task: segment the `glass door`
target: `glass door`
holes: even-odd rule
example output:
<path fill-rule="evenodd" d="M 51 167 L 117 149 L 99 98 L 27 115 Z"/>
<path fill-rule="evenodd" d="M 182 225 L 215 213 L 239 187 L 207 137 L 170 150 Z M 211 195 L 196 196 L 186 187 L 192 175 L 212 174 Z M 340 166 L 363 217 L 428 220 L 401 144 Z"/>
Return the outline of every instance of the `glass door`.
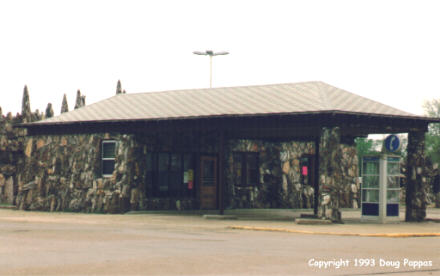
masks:
<path fill-rule="evenodd" d="M 362 184 L 361 188 L 362 198 L 362 216 L 379 216 L 379 192 L 380 188 L 379 181 L 379 165 L 380 157 L 364 157 L 362 164 Z"/>
<path fill-rule="evenodd" d="M 387 157 L 387 197 L 386 216 L 399 216 L 400 189 L 400 157 Z"/>
<path fill-rule="evenodd" d="M 217 207 L 217 157 L 211 156 L 201 156 L 200 169 L 200 209 L 216 209 Z"/>

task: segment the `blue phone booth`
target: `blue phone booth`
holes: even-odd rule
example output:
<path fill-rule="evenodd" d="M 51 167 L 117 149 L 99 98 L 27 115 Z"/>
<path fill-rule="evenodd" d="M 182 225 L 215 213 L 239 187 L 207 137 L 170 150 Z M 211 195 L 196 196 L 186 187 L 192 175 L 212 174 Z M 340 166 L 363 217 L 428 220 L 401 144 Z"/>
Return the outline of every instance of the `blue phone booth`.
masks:
<path fill-rule="evenodd" d="M 384 154 L 380 156 L 367 156 L 363 158 L 362 165 L 361 205 L 362 211 L 362 220 L 375 220 L 383 223 L 389 221 L 399 221 L 400 185 L 400 157 Z"/>

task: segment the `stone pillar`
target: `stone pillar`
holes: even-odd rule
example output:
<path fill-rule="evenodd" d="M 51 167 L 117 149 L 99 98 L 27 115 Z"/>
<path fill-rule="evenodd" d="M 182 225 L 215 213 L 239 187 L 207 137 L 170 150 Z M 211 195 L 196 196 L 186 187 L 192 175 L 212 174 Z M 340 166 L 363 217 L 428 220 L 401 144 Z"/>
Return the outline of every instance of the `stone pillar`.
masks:
<path fill-rule="evenodd" d="M 4 202 L 12 205 L 14 202 L 14 181 L 12 176 L 9 176 L 5 183 L 4 190 L 5 200 Z"/>
<path fill-rule="evenodd" d="M 412 132 L 408 133 L 407 163 L 406 176 L 407 183 L 406 188 L 406 212 L 405 221 L 422 221 L 426 217 L 427 195 L 427 188 L 425 166 L 425 156 L 424 152 L 425 142 L 425 132 L 420 131 L 418 132 Z"/>
<path fill-rule="evenodd" d="M 335 222 L 342 222 L 339 206 L 340 198 L 343 194 L 345 190 L 343 180 L 343 173 L 341 164 L 343 155 L 340 143 L 341 137 L 339 127 L 328 128 L 324 127 L 321 132 L 319 159 L 319 173 L 320 177 L 319 182 L 319 202 L 318 215 L 319 217 L 329 219 Z"/>

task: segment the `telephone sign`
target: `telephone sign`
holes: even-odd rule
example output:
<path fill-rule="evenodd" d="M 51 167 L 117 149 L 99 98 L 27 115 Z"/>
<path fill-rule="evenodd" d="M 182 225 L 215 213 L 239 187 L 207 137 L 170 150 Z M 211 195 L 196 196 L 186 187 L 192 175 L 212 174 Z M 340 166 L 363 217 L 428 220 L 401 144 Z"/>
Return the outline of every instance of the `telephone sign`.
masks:
<path fill-rule="evenodd" d="M 389 135 L 384 141 L 384 145 L 387 151 L 392 152 L 396 152 L 400 149 L 401 145 L 401 143 L 399 137 L 396 135 Z"/>

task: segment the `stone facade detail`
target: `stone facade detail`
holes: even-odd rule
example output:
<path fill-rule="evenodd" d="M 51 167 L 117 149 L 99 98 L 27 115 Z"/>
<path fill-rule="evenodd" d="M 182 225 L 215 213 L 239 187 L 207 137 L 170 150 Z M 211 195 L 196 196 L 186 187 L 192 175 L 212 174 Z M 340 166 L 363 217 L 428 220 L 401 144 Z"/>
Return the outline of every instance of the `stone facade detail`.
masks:
<path fill-rule="evenodd" d="M 96 135 L 45 136 L 37 136 L 26 139 L 26 148 L 24 162 L 17 175 L 18 181 L 18 189 L 16 204 L 19 209 L 26 210 L 68 211 L 101 212 L 117 213 L 128 209 L 129 195 L 123 193 L 126 177 L 121 177 L 119 166 L 125 166 L 125 157 L 129 158 L 127 152 L 120 149 L 129 148 L 125 145 L 129 139 L 124 135 L 112 136 L 108 134 Z M 101 177 L 100 148 L 102 140 L 114 138 L 118 139 L 116 160 L 124 158 L 124 162 L 118 162 L 113 176 L 108 178 Z"/>
<path fill-rule="evenodd" d="M 408 137 L 406 180 L 406 221 L 421 221 L 426 217 L 426 213 L 428 190 L 426 175 L 426 160 L 424 152 L 425 142 L 425 132 L 409 132 Z"/>
<path fill-rule="evenodd" d="M 314 201 L 310 196 L 310 192 L 311 186 L 304 186 L 300 184 L 300 175 L 299 160 L 303 154 L 314 154 L 313 143 L 293 142 L 274 143 L 250 140 L 234 140 L 229 142 L 229 146 L 227 152 L 226 179 L 229 189 L 229 197 L 233 201 L 229 203 L 234 208 L 311 208 L 310 204 L 306 206 L 306 202 Z M 234 184 L 235 173 L 232 171 L 233 165 L 233 152 L 255 152 L 259 153 L 259 172 L 260 182 L 254 187 L 240 187 Z"/>
<path fill-rule="evenodd" d="M 22 129 L 18 129 L 13 127 L 15 124 L 30 120 L 34 120 L 41 119 L 41 114 L 37 112 L 34 113 L 27 113 L 25 117 L 18 114 L 14 116 L 9 112 L 6 116 L 0 115 L 0 203 L 9 204 L 15 204 L 15 198 L 17 190 L 17 175 L 19 172 L 19 167 L 24 163 L 24 156 L 26 136 L 26 131 Z M 29 99 L 26 95 L 27 90 L 25 87 L 24 98 L 23 96 L 24 110 L 28 111 Z"/>
<path fill-rule="evenodd" d="M 205 154 L 216 154 L 218 150 L 218 136 L 214 133 L 181 134 L 165 135 L 163 137 L 142 135 L 127 135 L 112 133 L 26 137 L 25 130 L 12 128 L 12 123 L 22 122 L 21 118 L 14 119 L 10 116 L 11 121 L 3 117 L 1 128 L 3 132 L 0 140 L 2 164 L 14 164 L 0 166 L 0 186 L 1 202 L 14 204 L 20 209 L 29 210 L 95 212 L 116 213 L 132 210 L 194 209 L 198 208 L 198 198 L 152 198 L 152 188 L 145 185 L 146 169 L 146 152 L 199 152 Z M 278 143 L 250 140 L 229 140 L 226 147 L 225 162 L 226 181 L 225 208 L 313 208 L 313 185 L 301 183 L 300 168 L 300 160 L 303 155 L 315 155 L 314 142 L 290 142 Z M 232 152 L 258 152 L 259 160 L 259 183 L 254 187 L 244 189 L 236 186 L 232 172 Z M 114 174 L 110 177 L 101 177 L 101 143 L 105 140 L 117 140 Z M 356 164 L 358 160 L 350 160 L 346 168 Z M 346 207 L 343 201 L 338 205 Z"/>
<path fill-rule="evenodd" d="M 332 128 L 323 128 L 321 133 L 320 146 L 320 155 L 319 153 L 320 163 L 319 171 L 320 179 L 320 202 L 318 210 L 318 216 L 337 222 L 342 222 L 340 208 L 353 205 L 359 205 L 359 188 L 356 184 L 356 178 L 358 175 L 358 162 L 355 148 L 341 144 L 341 136 L 339 127 Z"/>
<path fill-rule="evenodd" d="M 226 177 L 231 208 L 314 208 L 314 188 L 311 179 L 313 172 L 309 172 L 309 179 L 305 180 L 301 173 L 300 163 L 303 156 L 313 157 L 315 154 L 315 149 L 314 142 L 290 142 L 274 143 L 251 140 L 234 140 L 229 142 L 227 154 Z M 358 188 L 353 189 L 354 181 L 358 174 L 358 164 L 356 150 L 354 146 L 340 145 L 333 145 L 341 150 L 341 158 L 337 166 L 341 172 L 338 174 L 344 182 L 343 188 L 338 194 L 338 202 L 336 206 L 345 208 L 349 208 L 353 207 L 353 201 L 356 207 L 360 205 L 357 201 L 360 197 Z M 235 173 L 232 171 L 233 165 L 233 152 L 259 152 L 259 172 L 260 180 L 257 186 L 253 187 L 240 187 L 234 184 Z"/>

